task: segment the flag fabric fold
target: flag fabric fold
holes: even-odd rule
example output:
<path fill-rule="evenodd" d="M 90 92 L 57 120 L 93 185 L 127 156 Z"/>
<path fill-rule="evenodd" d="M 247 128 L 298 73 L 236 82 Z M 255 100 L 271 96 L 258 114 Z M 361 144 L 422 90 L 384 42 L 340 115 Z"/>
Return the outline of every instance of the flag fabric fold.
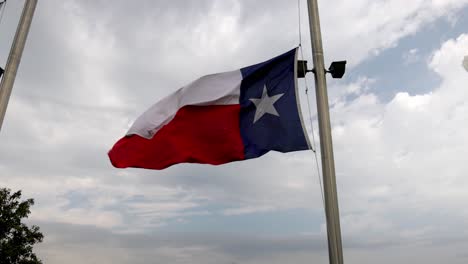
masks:
<path fill-rule="evenodd" d="M 152 169 L 163 169 L 178 163 L 199 163 L 216 165 L 259 157 L 272 150 L 282 152 L 305 150 L 310 148 L 307 134 L 302 120 L 297 91 L 297 48 L 267 61 L 233 71 L 204 76 L 171 94 L 155 104 L 138 117 L 125 136 L 118 141 L 108 153 L 111 163 L 118 168 L 134 167 Z"/>

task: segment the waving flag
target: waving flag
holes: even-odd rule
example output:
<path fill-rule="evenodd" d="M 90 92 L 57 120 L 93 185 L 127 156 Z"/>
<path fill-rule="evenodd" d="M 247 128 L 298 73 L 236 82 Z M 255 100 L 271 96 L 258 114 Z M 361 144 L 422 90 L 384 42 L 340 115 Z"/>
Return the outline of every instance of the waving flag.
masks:
<path fill-rule="evenodd" d="M 238 70 L 204 76 L 171 94 L 155 104 L 138 118 L 124 137 L 115 144 L 108 154 L 113 165 L 118 168 L 135 167 L 153 169 L 162 169 L 178 163 L 202 163 L 215 165 L 259 157 L 272 150 L 286 152 L 309 149 L 308 137 L 302 121 L 297 92 L 297 71 L 296 66 L 297 48 L 264 62 Z"/>

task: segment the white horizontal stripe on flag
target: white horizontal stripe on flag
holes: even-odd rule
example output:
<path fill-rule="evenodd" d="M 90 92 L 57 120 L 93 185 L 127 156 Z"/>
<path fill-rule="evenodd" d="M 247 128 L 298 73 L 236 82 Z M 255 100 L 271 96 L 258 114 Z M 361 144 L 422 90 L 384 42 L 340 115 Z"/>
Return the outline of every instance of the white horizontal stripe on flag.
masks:
<path fill-rule="evenodd" d="M 240 86 L 242 79 L 242 75 L 240 70 L 233 71 L 208 75 L 200 78 L 174 92 L 152 106 L 140 116 L 136 120 L 130 129 L 128 130 L 127 135 L 136 134 L 149 139 L 160 129 L 171 121 L 179 109 L 185 106 L 192 105 L 226 105 L 239 104 L 240 90 Z"/>

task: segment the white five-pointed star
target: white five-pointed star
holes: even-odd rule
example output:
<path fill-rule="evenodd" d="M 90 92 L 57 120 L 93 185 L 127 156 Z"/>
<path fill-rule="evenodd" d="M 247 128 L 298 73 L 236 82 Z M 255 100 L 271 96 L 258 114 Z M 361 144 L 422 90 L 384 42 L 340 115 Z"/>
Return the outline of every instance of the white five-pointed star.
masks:
<path fill-rule="evenodd" d="M 279 115 L 275 108 L 273 104 L 285 94 L 278 94 L 270 97 L 268 96 L 266 86 L 264 86 L 263 91 L 262 97 L 260 98 L 251 98 L 250 101 L 251 101 L 255 104 L 256 108 L 256 110 L 253 123 L 257 122 L 261 117 L 267 113 L 274 115 L 279 116 Z"/>

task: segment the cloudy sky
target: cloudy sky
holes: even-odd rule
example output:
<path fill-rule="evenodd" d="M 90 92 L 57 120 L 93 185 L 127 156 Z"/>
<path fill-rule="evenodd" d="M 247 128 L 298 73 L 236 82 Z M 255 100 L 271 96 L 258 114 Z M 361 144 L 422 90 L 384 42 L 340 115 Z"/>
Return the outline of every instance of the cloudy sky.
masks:
<path fill-rule="evenodd" d="M 36 200 L 29 222 L 40 226 L 46 240 L 34 249 L 45 263 L 237 263 L 327 263 L 328 258 L 321 192 L 313 153 L 309 151 L 285 154 L 271 153 L 258 159 L 219 166 L 183 164 L 161 171 L 112 168 L 106 153 L 140 113 L 164 96 L 202 75 L 231 70 L 263 61 L 299 45 L 297 1 L 276 0 L 262 1 L 235 0 L 165 1 L 44 0 L 39 2 L 0 137 L 0 187 L 23 190 L 23 197 Z M 326 62 L 347 59 L 349 68 L 343 80 L 328 79 L 345 263 L 468 263 L 468 73 L 462 67 L 463 58 L 468 55 L 468 0 L 320 0 L 320 8 Z M 0 65 L 5 64 L 23 2 L 9 0 L 0 27 Z M 300 0 L 303 56 L 311 62 L 310 44 L 305 0 Z M 313 76 L 307 76 L 307 82 L 311 89 L 312 122 L 307 122 L 309 133 L 317 133 Z M 306 105 L 305 82 L 300 80 L 304 116 L 309 117 Z"/>

